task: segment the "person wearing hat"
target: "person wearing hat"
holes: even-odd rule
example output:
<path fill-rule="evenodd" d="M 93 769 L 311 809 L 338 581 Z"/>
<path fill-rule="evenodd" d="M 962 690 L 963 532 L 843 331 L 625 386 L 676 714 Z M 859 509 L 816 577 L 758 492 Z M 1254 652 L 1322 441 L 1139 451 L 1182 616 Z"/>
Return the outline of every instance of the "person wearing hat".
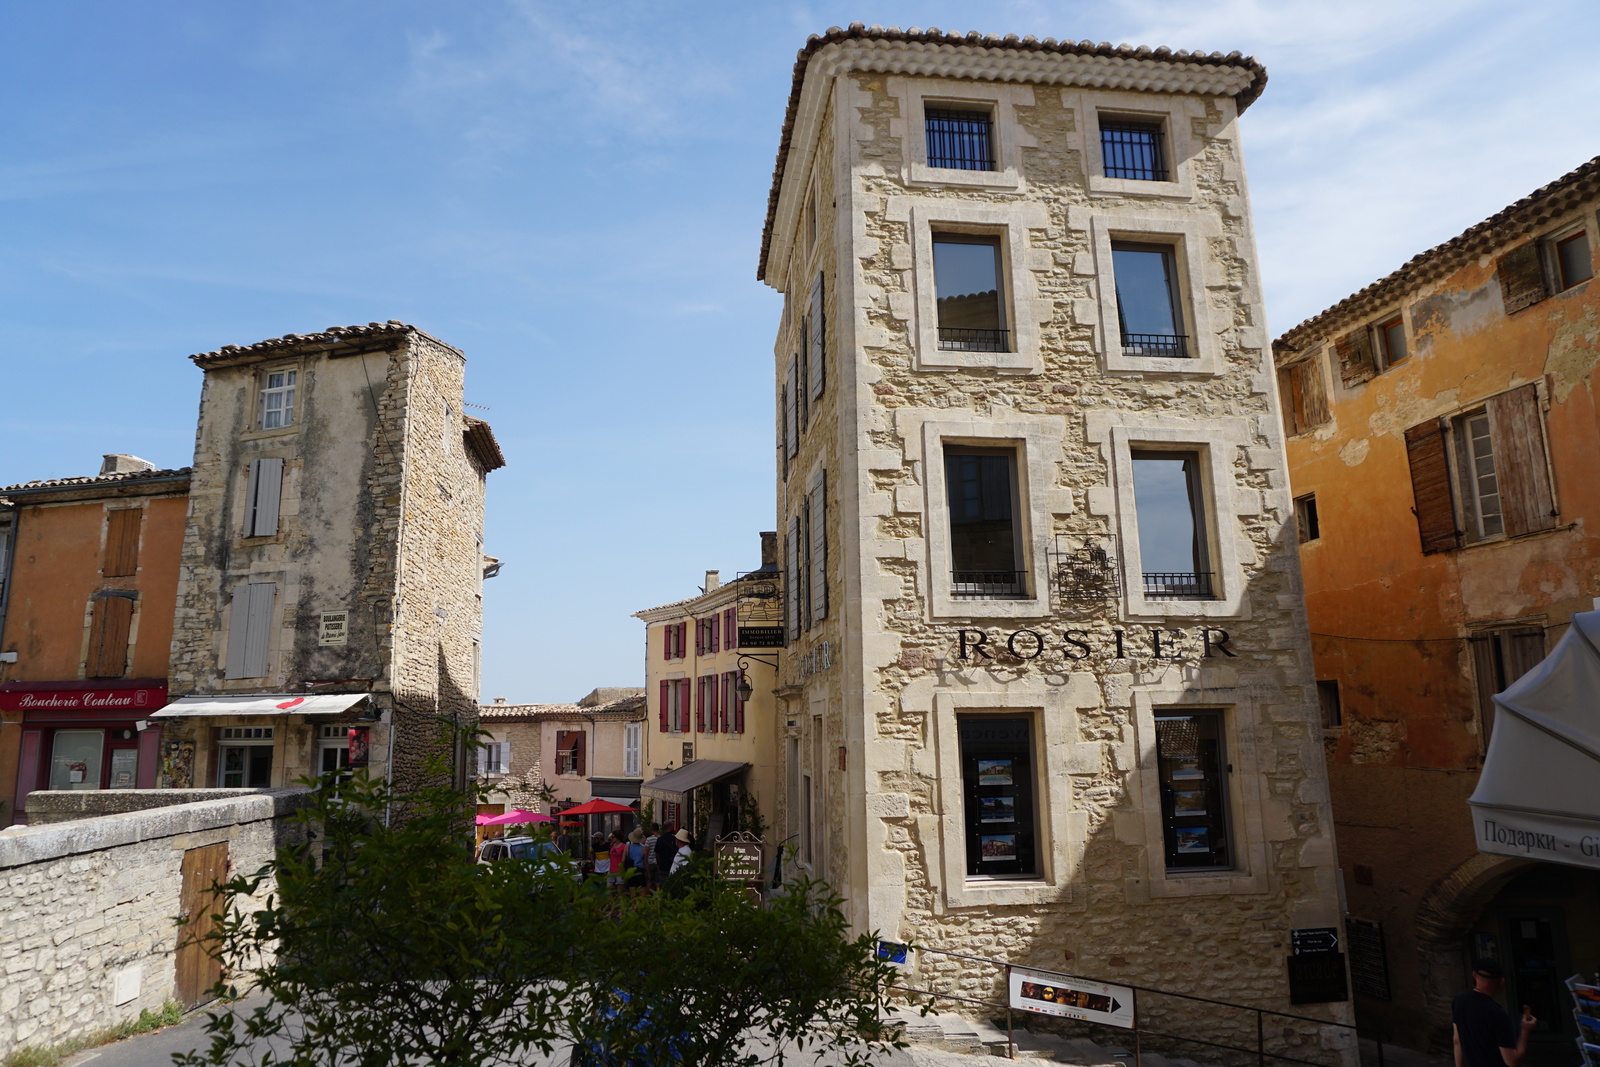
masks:
<path fill-rule="evenodd" d="M 692 838 L 687 828 L 680 828 L 673 838 L 679 843 L 670 869 L 669 874 L 675 874 L 689 863 L 692 853 Z"/>
<path fill-rule="evenodd" d="M 1537 1021 L 1527 1005 L 1523 1005 L 1519 1033 L 1514 1031 L 1509 1015 L 1494 999 L 1504 985 L 1504 972 L 1500 963 L 1492 958 L 1482 957 L 1473 962 L 1474 987 L 1458 994 L 1452 1002 L 1453 1041 L 1455 1067 L 1518 1067 L 1526 1055 L 1529 1036 Z"/>
<path fill-rule="evenodd" d="M 622 862 L 622 870 L 628 882 L 648 884 L 648 872 L 646 868 L 646 851 L 644 843 L 645 838 L 644 831 L 636 826 L 628 835 Z"/>
<path fill-rule="evenodd" d="M 657 875 L 660 881 L 664 882 L 671 872 L 671 868 L 679 845 L 673 835 L 673 830 L 664 825 L 658 836 L 656 846 Z"/>

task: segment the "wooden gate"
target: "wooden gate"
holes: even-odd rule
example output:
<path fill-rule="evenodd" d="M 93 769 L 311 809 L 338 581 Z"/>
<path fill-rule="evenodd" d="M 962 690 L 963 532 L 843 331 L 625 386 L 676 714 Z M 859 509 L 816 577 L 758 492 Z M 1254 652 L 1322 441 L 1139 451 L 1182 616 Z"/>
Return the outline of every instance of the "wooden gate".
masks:
<path fill-rule="evenodd" d="M 176 958 L 176 985 L 178 998 L 186 1009 L 193 1008 L 212 999 L 211 989 L 221 978 L 222 970 L 209 937 L 215 925 L 212 914 L 220 908 L 221 896 L 216 887 L 228 878 L 228 842 L 224 842 L 185 851 L 181 869 L 181 912 L 189 920 L 179 931 Z"/>

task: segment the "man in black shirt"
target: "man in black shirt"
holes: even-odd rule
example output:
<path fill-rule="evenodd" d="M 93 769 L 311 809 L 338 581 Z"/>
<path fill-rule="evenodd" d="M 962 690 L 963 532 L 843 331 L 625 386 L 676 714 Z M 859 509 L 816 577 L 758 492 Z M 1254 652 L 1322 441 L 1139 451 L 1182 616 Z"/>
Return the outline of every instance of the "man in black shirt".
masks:
<path fill-rule="evenodd" d="M 1456 1067 L 1518 1067 L 1526 1054 L 1529 1034 L 1537 1022 L 1527 1006 L 1523 1006 L 1519 1033 L 1514 1033 L 1509 1015 L 1493 998 L 1504 986 L 1504 973 L 1500 964 L 1491 958 L 1478 958 L 1473 965 L 1474 987 L 1457 995 L 1452 1002 L 1454 1060 Z"/>

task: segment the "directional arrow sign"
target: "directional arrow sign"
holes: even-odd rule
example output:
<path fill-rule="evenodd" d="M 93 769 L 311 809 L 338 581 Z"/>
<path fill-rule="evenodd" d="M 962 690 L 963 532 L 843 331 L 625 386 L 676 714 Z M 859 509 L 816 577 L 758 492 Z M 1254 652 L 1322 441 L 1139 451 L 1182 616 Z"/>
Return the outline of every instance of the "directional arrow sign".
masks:
<path fill-rule="evenodd" d="M 1337 928 L 1329 928 L 1316 928 L 1296 929 L 1291 931 L 1291 942 L 1292 954 L 1298 956 L 1338 952 L 1339 941 Z"/>
<path fill-rule="evenodd" d="M 1012 1007 L 1033 1012 L 1105 1024 L 1130 1029 L 1134 1027 L 1133 992 L 1130 988 L 1088 981 L 1050 972 L 1014 967 L 1010 970 L 1009 1001 Z"/>

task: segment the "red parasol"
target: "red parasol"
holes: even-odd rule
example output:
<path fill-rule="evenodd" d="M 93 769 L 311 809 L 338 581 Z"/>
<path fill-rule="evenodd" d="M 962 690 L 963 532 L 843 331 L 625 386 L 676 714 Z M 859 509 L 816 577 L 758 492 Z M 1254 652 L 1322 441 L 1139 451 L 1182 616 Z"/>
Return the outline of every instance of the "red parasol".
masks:
<path fill-rule="evenodd" d="M 484 816 L 480 815 L 477 820 L 479 825 L 511 825 L 538 822 L 545 822 L 552 821 L 552 817 L 547 815 L 521 809 L 515 809 L 500 815 Z"/>
<path fill-rule="evenodd" d="M 563 810 L 559 813 L 563 816 L 620 813 L 633 813 L 633 808 L 597 798 L 583 804 Z"/>

